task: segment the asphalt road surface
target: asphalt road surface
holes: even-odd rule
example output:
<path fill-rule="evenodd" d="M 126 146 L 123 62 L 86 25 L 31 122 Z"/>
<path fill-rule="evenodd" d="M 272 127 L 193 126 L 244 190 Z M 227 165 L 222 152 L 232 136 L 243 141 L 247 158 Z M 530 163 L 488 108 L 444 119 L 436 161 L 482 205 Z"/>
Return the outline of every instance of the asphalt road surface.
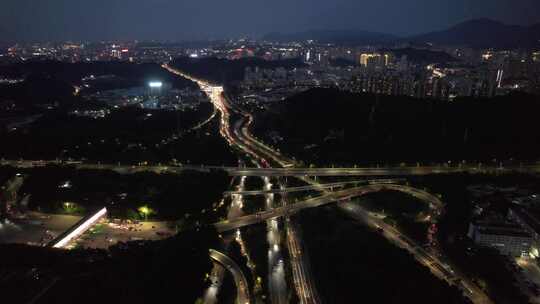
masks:
<path fill-rule="evenodd" d="M 232 274 L 237 288 L 237 299 L 238 303 L 242 304 L 246 304 L 250 303 L 249 286 L 246 279 L 241 270 L 239 266 L 230 258 L 224 254 L 220 252 L 210 248 L 209 253 L 211 259 L 219 263 Z"/>
<path fill-rule="evenodd" d="M 442 207 L 443 204 L 438 197 L 422 190 L 403 185 L 391 184 L 371 184 L 334 192 L 328 192 L 321 196 L 277 208 L 271 210 L 243 216 L 231 221 L 226 220 L 215 224 L 216 229 L 221 232 L 231 230 L 261 222 L 270 219 L 290 215 L 306 208 L 313 208 L 328 204 L 347 200 L 353 197 L 360 196 L 365 194 L 388 190 L 400 191 L 414 196 L 430 203 L 430 205 Z"/>

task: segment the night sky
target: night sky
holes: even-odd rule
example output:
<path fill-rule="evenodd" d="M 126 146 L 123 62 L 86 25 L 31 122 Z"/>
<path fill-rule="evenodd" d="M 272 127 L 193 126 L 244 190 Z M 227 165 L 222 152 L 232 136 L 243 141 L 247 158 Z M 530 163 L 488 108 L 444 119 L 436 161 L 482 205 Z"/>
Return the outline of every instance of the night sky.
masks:
<path fill-rule="evenodd" d="M 174 0 L 0 0 L 0 40 L 40 41 L 51 40 L 100 40 L 113 39 L 166 40 L 204 39 L 238 37 L 242 35 L 259 36 L 269 32 L 293 32 L 311 29 L 356 29 L 406 35 L 438 30 L 468 19 L 485 17 L 513 24 L 527 25 L 540 22 L 540 0 L 331 0 Z"/>

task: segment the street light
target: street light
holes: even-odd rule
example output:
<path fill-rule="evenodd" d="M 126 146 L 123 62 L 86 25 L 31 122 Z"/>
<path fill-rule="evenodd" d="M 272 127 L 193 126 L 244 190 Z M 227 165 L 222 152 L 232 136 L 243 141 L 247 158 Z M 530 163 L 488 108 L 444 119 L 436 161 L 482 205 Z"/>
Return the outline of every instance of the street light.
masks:
<path fill-rule="evenodd" d="M 144 216 L 145 222 L 147 219 L 148 215 L 150 215 L 154 213 L 154 210 L 153 210 L 146 205 L 138 208 L 138 211 Z"/>

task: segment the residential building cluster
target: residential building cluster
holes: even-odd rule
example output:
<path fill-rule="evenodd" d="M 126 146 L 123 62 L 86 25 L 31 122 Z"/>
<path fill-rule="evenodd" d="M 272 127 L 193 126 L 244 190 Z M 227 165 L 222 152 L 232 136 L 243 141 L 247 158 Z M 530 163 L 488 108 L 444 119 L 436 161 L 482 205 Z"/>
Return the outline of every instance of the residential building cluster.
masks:
<path fill-rule="evenodd" d="M 244 80 L 241 84 L 246 94 L 279 91 L 273 96 L 261 96 L 262 100 L 282 98 L 308 88 L 331 86 L 350 91 L 449 100 L 464 96 L 489 97 L 507 94 L 513 91 L 522 91 L 540 94 L 540 50 L 503 50 L 462 48 L 429 45 L 423 46 L 404 44 L 389 46 L 342 46 L 305 41 L 290 43 L 275 43 L 245 39 L 203 43 L 199 45 L 187 43 L 154 43 L 133 41 L 125 42 L 17 44 L 7 49 L 0 58 L 0 62 L 22 62 L 30 60 L 57 60 L 69 62 L 118 61 L 164 63 L 180 56 L 186 56 L 194 58 L 215 57 L 233 60 L 253 57 L 269 60 L 298 59 L 304 63 L 304 67 L 268 69 L 252 67 L 246 70 Z M 18 80 L 6 78 L 1 82 L 12 83 Z"/>
<path fill-rule="evenodd" d="M 487 50 L 483 53 L 473 53 L 469 56 L 477 55 L 477 61 L 462 54 L 460 60 L 437 63 L 431 63 L 420 58 L 410 59 L 401 49 L 385 51 L 352 51 L 348 54 L 340 51 L 335 54 L 330 51 L 315 53 L 311 50 L 306 50 L 303 59 L 308 66 L 287 71 L 252 68 L 246 71 L 243 86 L 246 90 L 256 91 L 289 88 L 293 93 L 300 88 L 331 86 L 355 92 L 408 96 L 419 98 L 430 98 L 451 101 L 459 97 L 491 97 L 508 94 L 513 91 L 523 91 L 531 93 L 540 93 L 540 64 L 538 52 L 498 51 Z"/>
<path fill-rule="evenodd" d="M 173 89 L 170 83 L 152 82 L 143 87 L 133 87 L 129 88 L 98 91 L 94 93 L 82 96 L 86 99 L 98 101 L 116 108 L 135 105 L 145 109 L 156 110 L 184 110 L 196 108 L 202 102 L 207 101 L 207 97 L 199 90 L 190 88 L 178 89 Z M 84 112 L 74 113 L 81 117 Z M 94 114 L 90 113 L 91 117 Z M 91 77 L 89 79 L 96 79 Z M 101 113 L 99 109 L 98 113 Z"/>
<path fill-rule="evenodd" d="M 540 258 L 540 214 L 536 211 L 540 206 L 540 197 L 534 191 L 512 187 L 503 188 L 490 185 L 476 185 L 467 187 L 472 196 L 475 209 L 475 219 L 469 224 L 468 237 L 480 246 L 494 248 L 504 255 L 525 258 Z"/>

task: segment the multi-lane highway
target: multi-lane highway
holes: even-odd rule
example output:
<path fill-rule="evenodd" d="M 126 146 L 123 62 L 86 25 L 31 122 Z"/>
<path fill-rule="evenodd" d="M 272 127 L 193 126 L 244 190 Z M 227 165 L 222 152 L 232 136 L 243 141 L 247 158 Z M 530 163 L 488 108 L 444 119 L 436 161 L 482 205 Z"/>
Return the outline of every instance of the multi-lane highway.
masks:
<path fill-rule="evenodd" d="M 291 260 L 291 265 L 295 289 L 301 303 L 305 303 L 314 304 L 321 303 L 318 293 L 315 287 L 315 283 L 313 279 L 310 267 L 309 258 L 303 245 L 301 242 L 301 229 L 294 220 L 289 217 L 285 217 L 284 223 L 286 235 L 287 244 L 289 251 L 289 256 Z M 283 206 L 290 205 L 287 192 L 283 192 L 282 195 Z M 285 183 L 283 183 L 283 179 L 279 179 L 280 183 L 280 189 L 285 189 Z"/>
<path fill-rule="evenodd" d="M 227 229 L 231 225 L 235 227 L 246 225 L 281 216 L 286 216 L 303 209 L 321 206 L 336 201 L 341 209 L 349 212 L 355 218 L 375 228 L 383 230 L 383 235 L 397 245 L 407 250 L 422 264 L 429 268 L 434 275 L 461 289 L 464 295 L 471 299 L 473 303 L 484 304 L 491 304 L 489 297 L 466 277 L 441 260 L 437 255 L 429 253 L 420 246 L 397 230 L 371 214 L 358 205 L 349 202 L 350 198 L 363 195 L 369 193 L 387 190 L 400 191 L 413 196 L 427 203 L 435 215 L 439 215 L 444 207 L 443 202 L 436 196 L 425 191 L 404 185 L 383 183 L 377 184 L 373 182 L 364 186 L 333 192 L 326 191 L 324 187 L 318 187 L 317 183 L 312 184 L 315 189 L 324 190 L 322 196 L 275 209 L 270 212 L 264 212 L 239 218 L 235 222 L 221 223 L 215 224 L 218 229 Z M 289 249 L 293 260 L 301 251 L 300 247 L 288 241 Z M 316 294 L 316 291 L 303 293 L 310 288 L 310 284 L 302 287 L 298 293 L 300 298 L 304 297 L 308 294 Z M 297 262 L 293 267 L 293 276 L 301 276 L 301 273 L 297 273 L 298 265 L 303 265 Z M 317 303 L 304 298 L 302 303 Z M 313 181 L 304 178 L 308 183 Z"/>
<path fill-rule="evenodd" d="M 395 228 L 387 224 L 379 217 L 369 212 L 359 205 L 346 200 L 340 200 L 338 206 L 340 209 L 346 212 L 354 218 L 377 230 L 382 230 L 382 235 L 394 244 L 407 250 L 422 264 L 429 268 L 434 275 L 461 289 L 464 295 L 476 304 L 493 304 L 488 296 L 465 276 L 461 274 L 446 263 L 443 263 L 439 257 L 440 253 L 433 254 L 428 252 L 405 235 Z M 401 191 L 415 197 L 428 204 L 434 217 L 438 217 L 443 210 L 444 206 L 443 202 L 436 196 L 425 191 L 406 186 L 398 185 L 393 188 L 389 186 L 388 190 Z M 302 177 L 301 179 L 315 187 L 320 185 L 310 177 Z M 325 195 L 333 194 L 324 188 L 318 188 Z"/>
<path fill-rule="evenodd" d="M 166 65 L 162 66 L 170 72 L 182 76 L 196 82 L 208 96 L 214 107 L 220 114 L 220 134 L 226 140 L 230 146 L 238 148 L 247 154 L 254 155 L 254 153 L 241 144 L 237 137 L 230 131 L 230 117 L 229 108 L 222 96 L 223 88 L 218 86 L 214 86 L 204 81 L 195 79 L 181 72 Z M 225 255 L 211 249 L 210 254 L 211 258 L 219 262 L 232 273 L 238 290 L 237 295 L 237 303 L 249 303 L 249 286 L 245 277 L 241 270 L 236 263 Z M 241 195 L 234 195 L 228 214 L 228 220 L 233 220 L 242 215 L 242 205 L 243 203 Z M 236 230 L 236 239 L 241 246 L 244 246 L 240 230 Z M 245 177 L 241 177 L 238 191 L 242 191 L 245 180 Z M 175 169 L 170 170 L 166 168 L 166 172 L 175 172 Z M 206 170 L 203 168 L 193 168 L 197 170 Z M 216 281 L 222 279 L 218 275 Z M 215 284 L 216 286 L 221 284 Z"/>
<path fill-rule="evenodd" d="M 306 254 L 299 250 L 302 246 L 302 242 L 294 222 L 286 216 L 284 225 L 290 254 L 295 253 L 290 260 L 293 273 L 293 279 L 296 290 L 302 304 L 315 304 L 320 302 L 316 291 L 315 284 L 308 266 Z M 249 113 L 243 111 L 239 109 L 234 110 L 243 118 L 234 123 L 233 133 L 239 141 L 239 145 L 250 155 L 258 168 L 264 167 L 269 168 L 270 166 L 267 160 L 271 160 L 281 166 L 286 168 L 294 166 L 294 161 L 273 150 L 257 140 L 250 134 L 249 127 L 253 122 L 253 116 Z M 281 252 L 279 240 L 279 232 L 277 218 L 267 220 L 268 234 L 268 241 L 270 245 L 269 258 L 269 282 L 271 298 L 272 303 L 285 303 L 287 295 L 286 293 L 284 262 L 281 256 Z M 263 177 L 265 184 L 264 190 L 267 202 L 266 208 L 266 212 L 271 212 L 273 208 L 273 193 L 271 193 L 270 180 L 267 176 Z M 225 98 L 223 99 L 230 105 Z"/>
<path fill-rule="evenodd" d="M 300 233 L 300 229 L 295 221 L 291 220 L 288 216 L 285 220 L 285 228 L 287 239 L 287 244 L 291 261 L 292 273 L 296 291 L 301 303 L 317 304 L 321 302 L 317 292 L 311 272 L 310 265 L 305 250 L 300 242 L 301 238 Z"/>
<path fill-rule="evenodd" d="M 214 304 L 218 302 L 217 296 L 219 292 L 223 282 L 224 274 L 224 268 L 218 263 L 214 263 L 210 276 L 211 284 L 207 289 L 204 295 L 203 300 L 205 304 Z M 242 195 L 232 195 L 232 200 L 231 205 L 228 211 L 227 218 L 229 220 L 235 219 L 237 217 L 243 215 L 242 208 Z M 240 245 L 243 249 L 243 242 L 240 230 L 237 230 L 236 237 L 234 238 Z M 245 178 L 240 178 L 239 184 L 237 187 L 237 191 L 242 191 L 245 183 Z M 226 236 L 227 240 L 233 239 L 231 235 Z M 240 298 L 236 300 L 240 303 Z M 249 256 L 245 257 L 249 260 Z"/>
<path fill-rule="evenodd" d="M 287 286 L 285 276 L 285 266 L 282 249 L 282 239 L 277 217 L 266 220 L 267 228 L 267 241 L 269 246 L 268 255 L 268 281 L 271 303 L 288 303 L 288 297 Z M 265 195 L 265 210 L 270 213 L 274 208 L 274 194 L 269 193 Z M 264 189 L 267 190 L 271 189 L 272 185 L 269 178 L 263 178 L 264 184 Z"/>
<path fill-rule="evenodd" d="M 376 177 L 464 173 L 480 174 L 531 173 L 540 173 L 540 163 L 515 164 L 445 163 L 437 165 L 428 165 L 339 168 L 299 168 L 296 161 L 281 154 L 258 140 L 250 134 L 249 129 L 254 120 L 251 114 L 233 107 L 224 94 L 223 88 L 189 76 L 166 65 L 162 66 L 170 72 L 195 81 L 208 95 L 215 108 L 214 113 L 207 119 L 194 126 L 191 130 L 199 129 L 214 119 L 220 113 L 220 133 L 230 145 L 245 154 L 256 164 L 255 168 L 194 165 L 187 166 L 174 164 L 140 165 L 103 164 L 77 161 L 41 160 L 0 160 L 0 164 L 23 168 L 43 167 L 49 165 L 59 165 L 72 166 L 78 169 L 96 169 L 111 170 L 125 174 L 146 171 L 177 174 L 185 170 L 223 170 L 232 176 L 241 176 L 243 182 L 247 176 L 263 177 L 265 182 L 265 190 L 244 191 L 242 186 L 236 191 L 229 191 L 224 194 L 233 197 L 227 220 L 214 224 L 218 231 L 223 232 L 236 230 L 238 241 L 243 247 L 239 228 L 266 221 L 268 229 L 267 239 L 269 243 L 269 282 L 271 303 L 285 303 L 288 299 L 283 256 L 280 248 L 285 242 L 281 242 L 278 218 L 284 217 L 284 222 L 295 288 L 301 303 L 320 303 L 301 242 L 299 228 L 289 216 L 307 208 L 313 208 L 332 203 L 338 203 L 339 208 L 346 212 L 352 217 L 378 230 L 382 229 L 382 234 L 397 245 L 407 250 L 421 263 L 427 267 L 438 277 L 459 288 L 475 303 L 491 303 L 488 297 L 477 287 L 437 256 L 425 250 L 393 227 L 388 225 L 359 206 L 350 202 L 351 198 L 375 192 L 389 190 L 404 192 L 428 203 L 434 213 L 440 212 L 444 206 L 438 197 L 422 190 L 399 184 L 402 180 L 398 179 L 376 180 L 361 180 L 324 184 L 320 184 L 309 177 L 316 176 L 378 176 Z M 224 254 L 211 249 L 209 254 L 212 260 L 221 265 L 232 274 L 237 288 L 237 302 L 243 304 L 251 301 L 248 283 L 239 266 L 231 259 Z M 244 215 L 242 211 L 242 196 L 265 195 L 267 204 L 265 211 L 254 214 Z M 291 176 L 309 182 L 308 186 L 271 188 L 270 177 L 282 177 Z M 323 195 L 295 203 L 290 203 L 285 200 L 287 192 L 321 190 Z M 217 301 L 215 294 L 221 284 L 219 279 L 221 268 L 216 266 L 211 277 L 215 278 L 209 290 L 207 302 Z M 273 194 L 283 194 L 283 206 L 274 207 Z M 281 168 L 271 168 L 268 161 L 278 164 Z M 233 123 L 230 118 L 235 114 L 240 118 Z M 353 185 L 353 188 L 343 189 L 346 185 Z"/>
<path fill-rule="evenodd" d="M 381 218 L 372 215 L 359 205 L 351 202 L 343 202 L 337 206 L 353 218 L 382 233 L 383 236 L 397 246 L 407 250 L 421 264 L 429 268 L 433 275 L 459 288 L 473 303 L 484 304 L 492 304 L 491 300 L 487 297 L 485 293 L 469 280 L 446 262 L 443 262 L 437 254 L 432 254 L 420 246 L 415 242 L 390 225 L 386 224 Z"/>
<path fill-rule="evenodd" d="M 405 249 L 414 256 L 417 261 L 429 268 L 434 275 L 461 289 L 464 295 L 476 304 L 493 304 L 488 296 L 465 276 L 461 274 L 446 263 L 443 263 L 438 256 L 443 256 L 438 252 L 431 254 L 395 228 L 387 224 L 379 217 L 369 212 L 359 205 L 343 199 L 337 206 L 342 210 L 349 213 L 352 217 L 377 230 L 382 230 L 382 235 L 396 245 Z M 434 217 L 438 217 L 442 213 L 444 206 L 443 202 L 436 196 L 425 191 L 406 186 L 396 185 L 394 189 L 389 188 L 388 190 L 401 191 L 415 197 L 428 204 Z M 316 187 L 320 185 L 313 178 L 307 177 L 301 177 L 302 180 Z M 328 195 L 333 193 L 321 187 L 319 189 L 323 194 Z"/>
<path fill-rule="evenodd" d="M 258 150 L 253 148 L 244 136 L 241 130 L 247 120 L 253 120 L 250 116 L 232 107 L 224 96 L 222 87 L 217 86 L 213 86 L 204 81 L 195 79 L 172 68 L 164 65 L 165 68 L 174 73 L 196 81 L 208 95 L 211 101 L 221 114 L 220 134 L 226 139 L 230 146 L 237 149 L 250 158 L 250 161 L 259 167 L 267 163 Z M 288 296 L 287 287 L 285 276 L 285 268 L 284 261 L 281 250 L 281 243 L 277 220 L 270 218 L 267 222 L 267 240 L 269 244 L 268 265 L 269 269 L 268 274 L 268 282 L 270 297 L 272 303 L 287 303 Z M 236 216 L 241 212 L 241 195 L 233 195 L 233 201 L 229 212 L 228 221 L 234 221 Z M 273 194 L 268 193 L 266 196 L 266 209 L 270 210 L 274 207 Z M 240 119 L 235 122 L 231 128 L 231 113 L 240 114 Z M 265 184 L 265 189 L 270 191 L 271 185 L 268 177 L 263 177 Z M 237 237 L 241 237 L 241 232 L 237 229 Z"/>
<path fill-rule="evenodd" d="M 383 184 L 371 184 L 361 187 L 334 192 L 327 192 L 335 186 L 322 185 L 313 180 L 310 176 L 399 176 L 450 173 L 483 173 L 534 172 L 540 172 L 540 164 L 518 165 L 505 166 L 501 164 L 494 166 L 460 164 L 452 166 L 448 163 L 436 166 L 406 166 L 378 168 L 292 168 L 296 163 L 292 160 L 283 156 L 254 138 L 249 134 L 248 127 L 253 121 L 253 117 L 248 113 L 241 113 L 248 120 L 240 120 L 235 123 L 233 133 L 235 138 L 230 138 L 229 143 L 239 140 L 237 146 L 247 154 L 259 160 L 264 157 L 272 160 L 284 168 L 248 168 L 224 168 L 230 175 L 251 176 L 297 176 L 311 185 L 285 191 L 274 191 L 267 188 L 262 191 L 242 192 L 242 195 L 256 195 L 263 194 L 268 196 L 277 193 L 285 194 L 291 191 L 318 190 L 324 193 L 321 197 L 290 205 L 285 204 L 281 207 L 250 215 L 237 218 L 233 221 L 215 224 L 218 230 L 226 230 L 232 227 L 240 227 L 252 223 L 270 220 L 270 224 L 275 222 L 276 217 L 285 216 L 285 224 L 295 286 L 301 303 L 318 303 L 317 294 L 306 265 L 301 258 L 303 255 L 296 227 L 287 216 L 304 208 L 316 207 L 334 201 L 340 201 L 344 204 L 351 197 L 371 192 L 383 190 L 392 190 L 405 192 L 427 202 L 435 213 L 440 213 L 443 205 L 439 198 L 424 191 L 401 185 Z M 450 282 L 456 283 L 455 276 L 442 264 L 428 255 L 425 251 L 394 229 L 389 227 L 388 231 L 397 239 L 409 246 L 414 256 L 421 262 Z M 465 280 L 459 279 L 459 287 L 463 289 L 465 294 L 476 303 L 490 303 L 486 296 Z"/>
<path fill-rule="evenodd" d="M 222 168 L 231 175 L 254 176 L 294 176 L 298 177 L 305 176 L 399 176 L 429 175 L 434 174 L 471 173 L 472 174 L 500 174 L 516 172 L 523 173 L 540 173 L 540 163 L 532 164 L 513 164 L 501 166 L 499 165 L 483 165 L 479 164 L 469 165 L 436 165 L 414 166 L 383 167 L 375 168 L 369 167 L 347 168 Z"/>
<path fill-rule="evenodd" d="M 239 229 L 237 229 L 235 234 L 234 239 L 238 244 L 240 248 L 240 252 L 246 260 L 246 265 L 249 269 L 251 273 L 251 278 L 258 278 L 257 269 L 255 263 L 252 258 L 248 247 L 242 236 L 242 231 Z M 232 200 L 231 205 L 229 209 L 227 219 L 233 219 L 244 214 L 242 210 L 244 202 L 243 194 L 236 194 L 231 196 Z M 262 287 L 261 282 L 255 279 L 253 286 L 253 295 L 256 302 L 260 299 L 261 295 Z M 246 177 L 241 177 L 236 188 L 238 193 L 244 191 Z M 226 235 L 225 238 L 229 238 Z"/>
<path fill-rule="evenodd" d="M 294 191 L 319 190 L 324 191 L 322 196 L 290 205 L 286 204 L 277 208 L 269 208 L 265 211 L 252 215 L 238 216 L 216 224 L 218 231 L 226 231 L 259 222 L 268 221 L 270 233 L 276 232 L 276 217 L 286 216 L 287 242 L 291 256 L 292 269 L 296 287 L 301 303 L 317 303 L 318 299 L 309 272 L 302 258 L 303 254 L 295 224 L 287 220 L 289 215 L 305 208 L 311 208 L 337 201 L 342 209 L 351 211 L 355 217 L 378 227 L 384 227 L 384 235 L 410 251 L 419 261 L 431 269 L 434 274 L 461 288 L 467 296 L 477 303 L 491 303 L 485 294 L 453 271 L 449 267 L 397 231 L 358 207 L 347 202 L 350 197 L 383 190 L 392 190 L 405 192 L 427 202 L 435 212 L 440 212 L 443 206 L 438 197 L 421 190 L 397 184 L 369 183 L 363 186 L 334 192 L 329 192 L 325 190 L 345 185 L 322 185 L 308 177 L 313 176 L 403 176 L 457 173 L 500 174 L 516 172 L 527 173 L 540 173 L 540 163 L 518 164 L 472 164 L 460 163 L 456 164 L 446 163 L 438 165 L 423 165 L 390 167 L 336 168 L 294 168 L 297 163 L 259 141 L 250 134 L 249 127 L 254 121 L 251 114 L 231 107 L 223 93 L 222 88 L 197 79 L 164 65 L 163 67 L 174 73 L 195 81 L 208 93 L 216 108 L 221 113 L 221 123 L 220 132 L 230 145 L 248 155 L 258 164 L 269 159 L 284 168 L 271 168 L 267 165 L 262 167 L 254 168 L 220 167 L 194 166 L 190 168 L 185 166 L 145 166 L 144 169 L 157 171 L 178 172 L 184 169 L 209 170 L 218 169 L 225 170 L 232 176 L 257 176 L 266 177 L 294 176 L 308 182 L 310 186 L 271 190 L 267 188 L 261 191 L 240 191 L 228 193 L 230 195 L 258 195 L 263 194 L 268 197 L 276 193 L 284 194 Z M 230 109 L 241 117 L 230 127 Z M 272 298 L 273 302 L 280 302 L 274 294 Z M 141 169 L 131 166 L 127 171 Z"/>
<path fill-rule="evenodd" d="M 255 176 L 264 177 L 268 184 L 268 177 L 294 176 L 308 182 L 309 186 L 274 189 L 267 188 L 259 191 L 233 191 L 225 193 L 234 197 L 245 195 L 265 195 L 269 197 L 276 193 L 284 194 L 296 191 L 306 191 L 315 190 L 322 191 L 322 196 L 292 204 L 285 204 L 275 209 L 271 203 L 264 212 L 248 215 L 242 215 L 242 200 L 234 199 L 227 221 L 214 224 L 219 231 L 228 231 L 256 223 L 267 222 L 269 233 L 275 241 L 279 234 L 277 218 L 285 216 L 285 226 L 295 287 L 301 303 L 315 303 L 319 302 L 305 257 L 297 227 L 287 216 L 306 208 L 311 208 L 338 201 L 341 209 L 349 211 L 353 216 L 366 223 L 385 227 L 385 236 L 390 239 L 397 239 L 396 244 L 407 249 L 422 263 L 431 269 L 433 273 L 453 284 L 457 284 L 476 303 L 489 303 L 489 299 L 479 290 L 462 278 L 456 283 L 456 275 L 434 257 L 417 246 L 392 227 L 387 228 L 367 213 L 357 208 L 352 209 L 347 200 L 352 197 L 383 190 L 392 190 L 405 192 L 429 203 L 434 210 L 440 210 L 443 204 L 437 197 L 424 191 L 401 185 L 394 184 L 395 180 L 384 181 L 354 181 L 341 183 L 321 184 L 313 180 L 311 176 L 375 176 L 379 177 L 461 173 L 484 174 L 502 174 L 515 172 L 526 173 L 540 173 L 540 162 L 523 164 L 507 163 L 489 164 L 445 163 L 437 165 L 427 165 L 371 167 L 337 168 L 299 168 L 294 160 L 284 156 L 253 137 L 248 130 L 254 119 L 251 114 L 231 106 L 223 92 L 223 88 L 189 76 L 166 65 L 162 66 L 169 71 L 197 82 L 208 95 L 216 110 L 212 116 L 195 127 L 200 128 L 213 119 L 218 111 L 220 115 L 220 133 L 230 145 L 249 157 L 257 166 L 256 168 L 203 166 L 187 166 L 174 164 L 138 165 L 105 164 L 76 161 L 66 161 L 0 160 L 0 164 L 23 168 L 41 167 L 48 165 L 59 165 L 72 166 L 78 169 L 96 169 L 111 170 L 124 174 L 146 171 L 177 174 L 185 170 L 199 170 L 204 171 L 223 170 L 232 176 Z M 284 268 L 279 247 L 281 243 L 270 240 L 271 253 L 277 249 L 278 254 L 273 254 L 275 258 L 270 260 L 270 288 L 272 302 L 279 303 L 285 301 Z M 237 264 L 216 253 L 211 253 L 212 258 L 224 265 L 235 276 L 235 280 L 240 288 L 238 295 L 241 304 L 250 301 L 247 283 Z M 363 183 L 363 186 L 332 192 L 326 190 Z M 231 112 L 240 118 L 231 125 Z M 283 168 L 271 168 L 267 160 L 277 164 Z"/>

